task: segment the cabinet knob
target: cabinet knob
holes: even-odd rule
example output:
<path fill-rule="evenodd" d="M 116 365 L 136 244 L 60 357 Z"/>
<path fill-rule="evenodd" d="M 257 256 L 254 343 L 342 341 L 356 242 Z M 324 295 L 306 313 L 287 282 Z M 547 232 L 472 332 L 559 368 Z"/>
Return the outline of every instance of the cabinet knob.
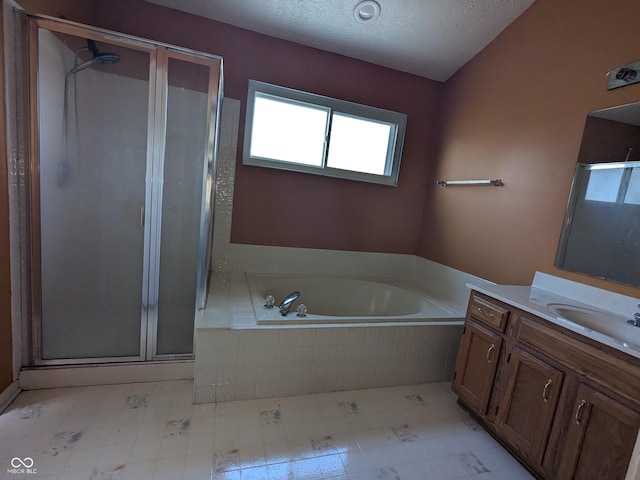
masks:
<path fill-rule="evenodd" d="M 496 345 L 492 344 L 491 345 L 487 351 L 487 355 L 486 357 L 487 361 L 489 364 L 492 363 L 491 356 L 491 354 L 495 348 L 495 346 Z"/>
<path fill-rule="evenodd" d="M 578 406 L 576 410 L 575 419 L 575 421 L 577 425 L 581 425 L 582 421 L 581 416 L 581 411 L 587 403 L 586 400 L 582 400 Z"/>
<path fill-rule="evenodd" d="M 552 380 L 550 379 L 548 379 L 544 386 L 542 397 L 544 402 L 547 403 L 548 403 L 549 399 L 548 395 L 548 391 L 550 387 L 552 384 Z"/>
<path fill-rule="evenodd" d="M 487 315 L 491 318 L 495 317 L 494 316 L 492 313 L 488 313 L 483 310 L 482 308 L 478 308 L 478 312 L 482 315 Z"/>

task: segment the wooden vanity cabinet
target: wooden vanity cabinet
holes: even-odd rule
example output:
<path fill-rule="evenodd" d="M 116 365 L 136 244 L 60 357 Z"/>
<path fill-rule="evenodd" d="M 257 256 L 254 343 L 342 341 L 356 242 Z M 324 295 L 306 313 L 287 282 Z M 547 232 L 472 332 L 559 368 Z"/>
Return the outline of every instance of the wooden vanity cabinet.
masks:
<path fill-rule="evenodd" d="M 551 480 L 624 480 L 640 426 L 640 360 L 590 340 L 516 308 L 474 291 L 471 295 L 463 334 L 457 359 L 452 389 L 459 397 L 459 403 L 539 478 Z"/>
<path fill-rule="evenodd" d="M 528 353 L 516 347 L 509 355 L 506 387 L 500 403 L 496 421 L 496 429 L 508 444 L 518 451 L 522 456 L 540 465 L 544 453 L 555 412 L 562 384 L 564 373 L 539 358 Z"/>
<path fill-rule="evenodd" d="M 453 390 L 465 403 L 470 408 L 483 416 L 486 412 L 498 362 L 498 356 L 501 350 L 502 340 L 500 335 L 485 328 L 472 321 L 468 321 L 464 327 L 459 354 L 456 364 L 456 371 L 453 386 Z"/>
<path fill-rule="evenodd" d="M 636 410 L 631 409 L 602 392 L 582 383 L 578 388 L 572 416 L 569 421 L 557 475 L 558 480 L 582 479 L 595 480 L 607 480 L 624 479 L 632 453 L 640 425 L 640 413 Z"/>
<path fill-rule="evenodd" d="M 452 388 L 466 406 L 479 415 L 484 415 L 487 411 L 498 366 L 501 359 L 503 333 L 506 327 L 509 314 L 509 310 L 501 306 L 482 295 L 472 292 L 467 311 L 467 318 L 464 328 L 456 364 Z"/>
<path fill-rule="evenodd" d="M 504 332 L 509 318 L 510 310 L 499 304 L 491 300 L 476 293 L 472 293 L 470 299 L 467 315 L 468 318 L 473 318 L 500 333 Z"/>

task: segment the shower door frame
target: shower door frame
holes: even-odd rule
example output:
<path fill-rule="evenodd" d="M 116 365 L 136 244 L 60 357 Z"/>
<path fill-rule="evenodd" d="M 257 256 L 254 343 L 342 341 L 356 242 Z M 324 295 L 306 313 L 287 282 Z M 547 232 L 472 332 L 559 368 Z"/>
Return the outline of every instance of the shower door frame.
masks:
<path fill-rule="evenodd" d="M 27 309 L 24 327 L 30 346 L 27 364 L 38 366 L 108 363 L 136 363 L 155 360 L 192 360 L 195 352 L 195 334 L 192 353 L 158 355 L 156 351 L 160 260 L 160 242 L 162 218 L 162 192 L 167 116 L 168 74 L 168 60 L 172 58 L 200 64 L 209 67 L 206 138 L 203 162 L 203 183 L 200 224 L 196 292 L 194 303 L 194 320 L 198 310 L 205 308 L 208 290 L 208 268 L 212 247 L 212 231 L 219 134 L 218 130 L 223 92 L 223 64 L 222 57 L 43 15 L 21 12 L 19 25 L 26 34 L 22 41 L 27 43 L 27 56 L 23 69 L 27 72 L 28 84 L 25 100 L 24 130 L 26 134 L 25 148 L 28 158 L 25 180 L 25 220 L 23 238 L 26 247 L 24 254 L 27 267 L 26 279 L 31 291 L 25 292 Z M 140 354 L 134 356 L 42 359 L 42 305 L 39 164 L 38 69 L 38 28 L 137 50 L 149 54 L 149 91 L 147 125 L 145 190 L 143 255 L 143 278 L 141 287 L 140 320 Z"/>
<path fill-rule="evenodd" d="M 150 222 L 152 233 L 150 250 L 151 254 L 149 271 L 152 278 L 148 281 L 148 304 L 146 344 L 147 360 L 160 359 L 164 360 L 193 358 L 195 353 L 195 334 L 191 354 L 157 354 L 157 345 L 158 315 L 162 221 L 163 179 L 164 164 L 166 149 L 166 135 L 157 135 L 167 130 L 168 98 L 168 66 L 170 58 L 209 67 L 207 111 L 207 141 L 204 152 L 202 198 L 199 230 L 198 263 L 194 316 L 206 306 L 208 283 L 208 268 L 212 243 L 213 212 L 215 191 L 214 181 L 217 168 L 217 151 L 223 87 L 222 58 L 211 55 L 206 55 L 169 45 L 158 45 L 156 59 L 155 118 L 153 132 L 153 165 L 160 173 L 156 177 L 158 184 L 153 190 L 153 217 Z M 213 99 L 213 92 L 217 92 L 217 96 Z"/>

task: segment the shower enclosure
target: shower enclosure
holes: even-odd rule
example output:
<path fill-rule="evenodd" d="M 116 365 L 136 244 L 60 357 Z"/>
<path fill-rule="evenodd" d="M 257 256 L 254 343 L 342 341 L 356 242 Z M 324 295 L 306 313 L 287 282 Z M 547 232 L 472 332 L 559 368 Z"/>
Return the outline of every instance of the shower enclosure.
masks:
<path fill-rule="evenodd" d="M 211 239 L 217 129 L 222 91 L 222 60 L 218 57 L 47 17 L 23 14 L 22 25 L 27 37 L 29 93 L 28 110 L 30 161 L 26 224 L 31 291 L 32 363 L 36 365 L 140 361 L 190 358 L 193 354 L 193 329 L 195 313 L 205 305 Z"/>

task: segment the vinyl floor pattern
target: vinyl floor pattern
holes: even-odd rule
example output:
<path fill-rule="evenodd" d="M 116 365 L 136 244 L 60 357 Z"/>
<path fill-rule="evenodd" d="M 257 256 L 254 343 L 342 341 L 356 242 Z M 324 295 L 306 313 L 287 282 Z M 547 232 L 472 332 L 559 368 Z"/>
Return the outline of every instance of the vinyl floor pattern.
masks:
<path fill-rule="evenodd" d="M 318 480 L 322 479 L 365 480 L 525 480 L 533 478 L 459 407 L 447 384 L 427 384 L 199 405 L 191 404 L 193 381 L 172 381 L 54 389 L 22 392 L 0 416 L 0 479 L 63 480 Z"/>

